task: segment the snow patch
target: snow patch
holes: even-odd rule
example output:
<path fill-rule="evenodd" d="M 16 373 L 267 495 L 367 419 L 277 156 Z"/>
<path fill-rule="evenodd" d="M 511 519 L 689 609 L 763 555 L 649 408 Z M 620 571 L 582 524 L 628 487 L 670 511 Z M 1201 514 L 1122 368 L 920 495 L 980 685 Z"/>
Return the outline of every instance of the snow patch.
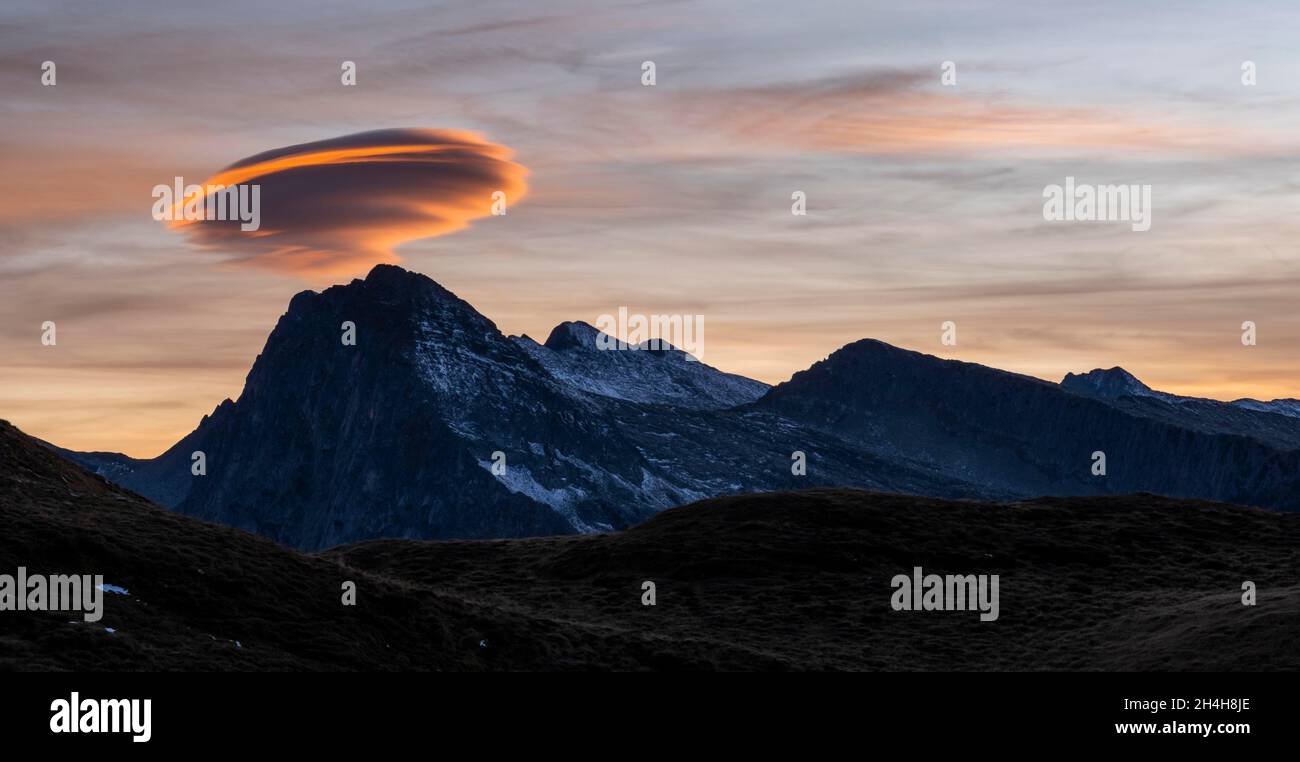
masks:
<path fill-rule="evenodd" d="M 576 504 L 587 498 L 587 492 L 577 487 L 548 488 L 537 481 L 526 466 L 511 464 L 505 469 L 505 473 L 494 476 L 511 492 L 524 495 L 551 508 L 561 515 L 579 532 L 588 533 L 599 530 L 581 519 L 574 508 Z M 490 473 L 493 465 L 491 461 L 478 460 L 478 464 Z"/>

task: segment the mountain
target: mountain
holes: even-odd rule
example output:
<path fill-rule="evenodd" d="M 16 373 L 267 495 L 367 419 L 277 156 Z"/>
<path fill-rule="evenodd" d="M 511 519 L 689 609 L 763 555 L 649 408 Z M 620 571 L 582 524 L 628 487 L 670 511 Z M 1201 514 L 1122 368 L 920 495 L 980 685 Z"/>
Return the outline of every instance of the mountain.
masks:
<path fill-rule="evenodd" d="M 1253 438 L 1279 450 L 1300 450 L 1300 403 L 1294 404 L 1295 400 L 1277 400 L 1267 403 L 1250 400 L 1239 400 L 1228 403 L 1207 399 L 1181 396 L 1153 390 L 1122 368 L 1112 368 L 1108 370 L 1094 370 L 1086 374 L 1067 374 L 1061 382 L 1060 387 L 1073 392 L 1105 401 L 1132 414 L 1212 434 L 1230 434 Z"/>
<path fill-rule="evenodd" d="M 105 477 L 184 514 L 255 532 L 307 551 L 373 538 L 490 538 L 601 532 L 631 527 L 672 506 L 717 496 L 822 486 L 851 487 L 945 498 L 1005 500 L 1047 495 L 1103 495 L 1140 491 L 1288 510 L 1300 510 L 1300 426 L 1293 417 L 1237 405 L 1157 393 L 1120 368 L 1069 376 L 1060 384 L 904 350 L 873 340 L 855 341 L 775 388 L 719 371 L 672 347 L 599 350 L 596 329 L 580 321 L 557 325 L 545 343 L 505 335 L 474 308 L 425 276 L 381 264 L 363 280 L 295 296 L 254 363 L 238 401 L 225 400 L 191 433 L 156 459 L 137 461 L 111 454 L 69 454 Z M 190 472 L 196 451 L 206 458 L 206 474 Z M 1106 473 L 1094 476 L 1094 452 L 1105 453 Z M 355 327 L 355 345 L 344 342 L 345 326 Z"/>
<path fill-rule="evenodd" d="M 1106 399 L 1118 399 L 1126 396 L 1154 398 L 1177 404 L 1202 403 L 1233 407 L 1254 412 L 1268 413 L 1300 418 L 1300 400 L 1289 398 L 1265 402 L 1248 398 L 1239 399 L 1226 403 L 1200 398 L 1181 396 L 1153 390 L 1123 368 L 1114 367 L 1108 370 L 1096 369 L 1084 374 L 1068 373 L 1061 382 L 1062 387 L 1079 393 Z M 1252 418 L 1257 422 L 1265 419 Z"/>
<path fill-rule="evenodd" d="M 1045 499 L 1016 503 L 957 502 L 841 489 L 730 496 L 667 510 L 629 531 L 596 535 L 458 542 L 387 540 L 344 546 L 319 554 L 301 553 L 256 535 L 195 520 L 157 506 L 78 467 L 0 421 L 0 574 L 103 574 L 103 619 L 93 623 L 66 612 L 0 611 L 0 671 L 541 670 L 1300 670 L 1300 583 L 1293 556 L 1300 539 L 1300 515 L 1144 495 Z M 891 579 L 917 566 L 927 573 L 1000 575 L 999 617 L 982 623 L 974 611 L 895 612 Z M 1258 605 L 1241 605 L 1242 580 L 1258 584 Z M 356 584 L 355 606 L 342 606 L 343 582 Z M 642 606 L 643 582 L 655 582 L 655 606 Z"/>
<path fill-rule="evenodd" d="M 515 338 L 516 343 L 556 379 L 576 390 L 624 400 L 705 410 L 726 408 L 754 401 L 768 389 L 768 385 L 741 376 L 720 372 L 665 342 L 651 350 L 647 341 L 632 351 L 598 350 L 597 338 L 602 334 L 586 322 L 564 322 L 554 328 L 543 345 L 526 336 Z"/>
<path fill-rule="evenodd" d="M 1060 383 L 1061 387 L 1074 392 L 1105 399 L 1117 399 L 1124 396 L 1149 397 L 1168 399 L 1173 397 L 1153 390 L 1123 368 L 1114 367 L 1107 370 L 1097 369 L 1084 374 L 1068 373 Z"/>
<path fill-rule="evenodd" d="M 884 457 L 908 459 L 933 472 L 945 474 L 988 490 L 1008 490 L 1017 495 L 1086 495 L 1143 491 L 1291 510 L 1300 509 L 1300 452 L 1288 445 L 1298 434 L 1292 419 L 1231 408 L 1236 413 L 1279 425 L 1259 435 L 1244 420 L 1208 414 L 1231 406 L 1185 408 L 1143 393 L 1145 386 L 1113 373 L 1094 386 L 1072 381 L 1068 387 L 971 363 L 939 359 L 868 339 L 850 344 L 768 392 L 754 407 L 874 448 Z M 1079 387 L 1111 392 L 1120 387 L 1139 392 L 1111 398 L 1099 392 L 1078 393 Z M 1092 474 L 1094 452 L 1105 453 L 1106 475 Z"/>
<path fill-rule="evenodd" d="M 1242 398 L 1229 403 L 1235 406 L 1254 411 L 1272 413 L 1300 419 L 1300 400 L 1291 398 L 1277 399 L 1267 402 L 1246 398 Z"/>
<path fill-rule="evenodd" d="M 108 464 L 83 455 L 78 459 L 137 492 L 188 515 L 256 532 L 296 548 L 315 549 L 368 538 L 489 538 L 604 531 L 630 526 L 664 509 L 716 494 L 834 484 L 965 497 L 980 494 L 956 480 L 876 457 L 865 449 L 757 411 L 729 407 L 758 396 L 764 386 L 685 359 L 678 349 L 599 351 L 591 343 L 594 329 L 575 323 L 558 327 L 546 345 L 504 336 L 490 320 L 425 276 L 381 264 L 363 280 L 295 296 L 254 363 L 238 401 L 224 401 L 174 448 L 124 474 L 119 460 Z M 791 474 L 792 452 L 809 452 L 811 480 Z M 190 473 L 196 451 L 206 459 L 206 475 Z M 355 346 L 343 342 L 344 323 L 355 325 Z"/>

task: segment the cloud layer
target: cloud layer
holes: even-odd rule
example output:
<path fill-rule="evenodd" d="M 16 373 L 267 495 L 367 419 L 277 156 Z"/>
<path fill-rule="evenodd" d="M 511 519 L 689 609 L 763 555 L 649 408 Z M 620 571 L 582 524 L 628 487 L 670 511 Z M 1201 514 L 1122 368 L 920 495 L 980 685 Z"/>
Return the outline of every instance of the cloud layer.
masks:
<path fill-rule="evenodd" d="M 237 220 L 176 221 L 172 224 L 201 246 L 230 252 L 238 261 L 306 275 L 350 275 L 379 263 L 397 261 L 394 248 L 405 242 L 444 235 L 467 227 L 472 220 L 491 214 L 495 193 L 503 193 L 508 206 L 525 195 L 527 169 L 511 160 L 513 152 L 472 132 L 428 129 L 382 129 L 276 149 L 238 161 L 202 183 L 206 186 L 260 185 L 260 227 L 255 231 L 242 231 Z"/>

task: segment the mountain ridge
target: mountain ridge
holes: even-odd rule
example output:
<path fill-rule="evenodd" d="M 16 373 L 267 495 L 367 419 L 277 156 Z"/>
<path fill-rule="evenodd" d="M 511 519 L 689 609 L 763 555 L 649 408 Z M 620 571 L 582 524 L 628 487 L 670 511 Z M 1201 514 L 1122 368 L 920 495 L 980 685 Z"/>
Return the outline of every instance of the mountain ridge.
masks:
<path fill-rule="evenodd" d="M 1090 495 L 1140 491 L 1291 509 L 1300 508 L 1300 429 L 1286 416 L 1219 403 L 1178 401 L 1173 395 L 1116 393 L 1149 388 L 1121 368 L 1068 377 L 1062 384 L 891 346 L 874 338 L 853 342 L 774 387 L 716 370 L 674 348 L 599 350 L 596 328 L 577 320 L 559 324 L 544 342 L 503 334 L 491 320 L 426 276 L 381 264 L 365 279 L 295 295 L 250 369 L 242 395 L 219 405 L 188 435 L 159 457 L 142 462 L 72 453 L 71 457 L 182 513 L 254 531 L 307 550 L 368 538 L 477 538 L 611 531 L 637 524 L 665 508 L 713 496 L 818 486 L 856 487 L 948 498 L 1015 499 L 1045 494 Z M 1103 478 L 1092 472 L 1094 452 L 1104 452 L 1109 470 Z M 208 474 L 191 475 L 191 455 L 203 451 Z M 355 345 L 340 340 L 349 324 L 355 329 Z"/>

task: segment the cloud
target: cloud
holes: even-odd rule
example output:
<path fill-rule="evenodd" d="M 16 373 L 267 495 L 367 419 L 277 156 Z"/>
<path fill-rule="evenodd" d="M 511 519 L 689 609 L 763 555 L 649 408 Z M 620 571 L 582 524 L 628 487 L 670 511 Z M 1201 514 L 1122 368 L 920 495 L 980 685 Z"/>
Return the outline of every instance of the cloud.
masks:
<path fill-rule="evenodd" d="M 1111 109 L 1015 100 L 1002 94 L 970 93 L 937 86 L 938 75 L 929 70 L 874 69 L 843 76 L 726 89 L 686 91 L 673 95 L 674 122 L 717 133 L 723 146 L 742 152 L 757 146 L 800 153 L 936 156 L 983 155 L 992 150 L 1018 156 L 1125 151 L 1142 156 L 1261 155 L 1293 147 L 1294 142 L 1281 132 L 1246 132 L 1231 121 L 1188 122 L 1166 114 L 1121 108 Z M 719 144 L 709 144 L 710 150 L 719 151 Z"/>
<path fill-rule="evenodd" d="M 472 132 L 424 129 L 388 129 L 358 133 L 269 151 L 238 161 L 205 181 L 201 185 L 260 185 L 260 226 L 254 231 L 242 231 L 239 220 L 175 220 L 172 224 L 200 246 L 234 254 L 236 261 L 304 275 L 336 276 L 354 274 L 381 262 L 399 261 L 393 249 L 405 242 L 444 235 L 466 228 L 472 220 L 491 214 L 495 192 L 504 192 L 507 205 L 515 203 L 526 194 L 526 168 L 512 161 L 513 152 Z"/>

